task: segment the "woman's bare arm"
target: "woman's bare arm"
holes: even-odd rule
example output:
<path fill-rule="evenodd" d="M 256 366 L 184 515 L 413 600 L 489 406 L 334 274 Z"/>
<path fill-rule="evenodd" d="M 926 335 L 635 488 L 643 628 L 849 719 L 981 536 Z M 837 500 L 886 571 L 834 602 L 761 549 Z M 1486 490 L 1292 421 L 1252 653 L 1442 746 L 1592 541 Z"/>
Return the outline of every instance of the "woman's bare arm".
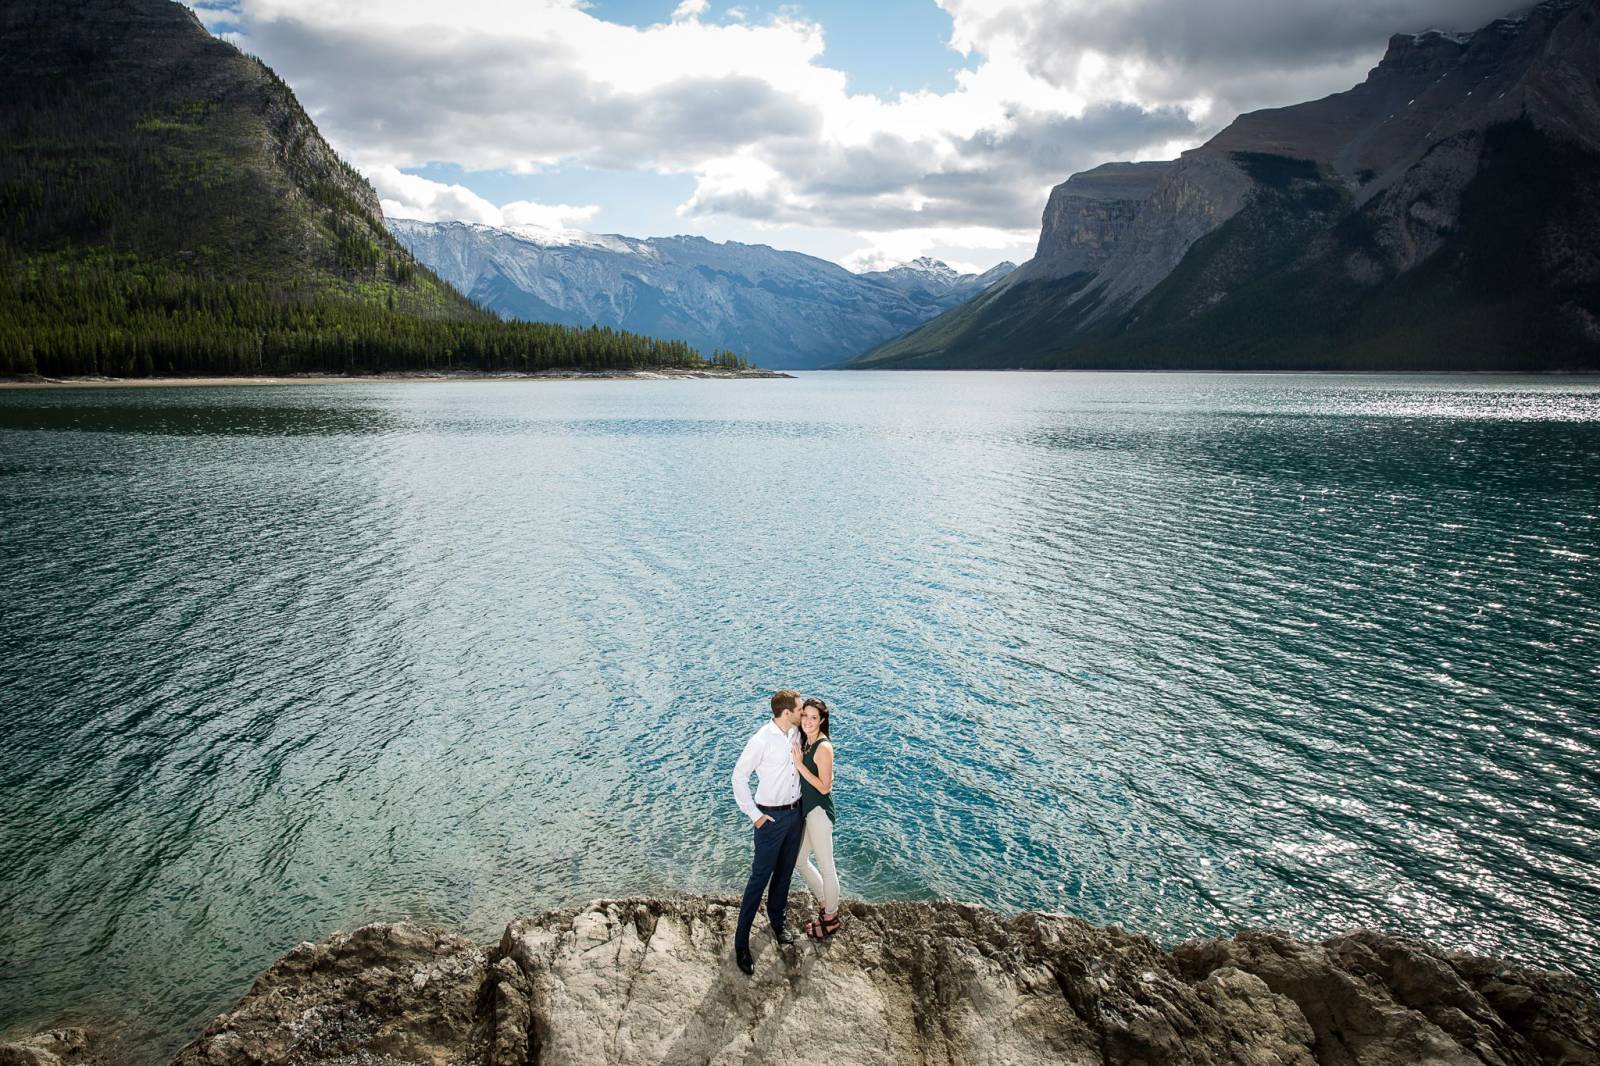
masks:
<path fill-rule="evenodd" d="M 816 759 L 818 774 L 813 774 L 804 764 L 798 743 L 792 748 L 793 762 L 799 774 L 822 794 L 829 794 L 831 790 L 834 762 L 833 749 L 830 741 L 823 741 L 817 748 Z"/>
<path fill-rule="evenodd" d="M 816 759 L 819 781 L 814 783 L 820 793 L 830 794 L 834 773 L 834 750 L 830 741 L 824 741 L 818 748 Z"/>

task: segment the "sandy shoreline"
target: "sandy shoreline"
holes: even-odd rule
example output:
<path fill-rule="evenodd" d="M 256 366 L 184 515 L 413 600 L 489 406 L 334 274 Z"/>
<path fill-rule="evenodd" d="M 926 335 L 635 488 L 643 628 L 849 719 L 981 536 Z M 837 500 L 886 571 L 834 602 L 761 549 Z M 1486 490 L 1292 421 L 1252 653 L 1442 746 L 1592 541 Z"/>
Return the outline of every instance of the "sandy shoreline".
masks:
<path fill-rule="evenodd" d="M 361 383 L 527 381 L 725 380 L 750 380 L 792 378 L 788 373 L 761 370 L 738 371 L 662 368 L 636 371 L 549 371 L 525 373 L 439 372 L 402 372 L 362 375 L 284 375 L 164 377 L 130 378 L 100 377 L 48 378 L 39 376 L 0 379 L 0 389 L 38 389 L 174 387 L 265 385 L 316 385 Z"/>

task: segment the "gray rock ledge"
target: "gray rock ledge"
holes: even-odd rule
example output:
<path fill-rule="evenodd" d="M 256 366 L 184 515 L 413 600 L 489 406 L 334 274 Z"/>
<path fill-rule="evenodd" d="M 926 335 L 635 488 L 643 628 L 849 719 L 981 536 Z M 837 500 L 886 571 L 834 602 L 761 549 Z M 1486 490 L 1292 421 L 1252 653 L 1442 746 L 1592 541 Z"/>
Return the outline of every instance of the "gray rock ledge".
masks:
<path fill-rule="evenodd" d="M 234 1010 L 220 1016 L 174 1058 L 177 1066 L 337 1063 L 346 1066 L 410 1063 L 509 1066 L 592 1064 L 1092 1064 L 1236 1063 L 1257 1066 L 1600 1065 L 1600 1001 L 1591 987 L 1572 975 L 1522 968 L 1366 930 L 1311 944 L 1271 931 L 1189 942 L 1165 952 L 1148 938 L 1058 915 L 1024 914 L 1009 918 L 966 904 L 846 903 L 844 931 L 829 941 L 780 949 L 757 926 L 755 977 L 744 977 L 730 959 L 737 902 L 726 897 L 602 900 L 511 922 L 497 947 L 408 923 L 376 924 L 295 948 L 260 976 Z M 0 1065 L 90 1061 L 79 1039 L 47 1048 L 0 1045 Z"/>

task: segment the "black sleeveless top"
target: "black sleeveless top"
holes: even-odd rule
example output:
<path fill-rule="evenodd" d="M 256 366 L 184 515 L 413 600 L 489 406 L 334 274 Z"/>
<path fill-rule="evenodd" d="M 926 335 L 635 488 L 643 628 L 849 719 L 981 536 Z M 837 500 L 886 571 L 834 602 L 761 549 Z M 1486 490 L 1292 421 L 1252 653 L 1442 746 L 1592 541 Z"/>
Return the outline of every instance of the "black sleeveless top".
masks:
<path fill-rule="evenodd" d="M 806 818 L 813 809 L 820 807 L 826 811 L 831 821 L 836 821 L 835 812 L 831 793 L 823 794 L 803 776 L 800 779 L 802 798 L 802 821 Z M 808 771 L 813 775 L 818 775 L 815 757 L 817 748 L 824 740 L 819 740 L 817 745 L 809 747 L 802 746 L 802 761 Z"/>

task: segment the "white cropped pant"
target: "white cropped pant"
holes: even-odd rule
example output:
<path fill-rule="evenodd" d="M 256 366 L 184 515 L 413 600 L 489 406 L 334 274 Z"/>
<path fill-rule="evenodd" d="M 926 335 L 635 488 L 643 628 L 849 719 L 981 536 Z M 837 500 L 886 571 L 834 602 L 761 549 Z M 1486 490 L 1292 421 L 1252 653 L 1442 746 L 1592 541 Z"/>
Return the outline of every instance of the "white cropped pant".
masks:
<path fill-rule="evenodd" d="M 830 915 L 837 913 L 840 901 L 840 887 L 833 855 L 833 820 L 823 808 L 811 809 L 806 819 L 801 854 L 805 859 L 801 866 L 801 872 L 812 895 L 825 912 Z"/>

